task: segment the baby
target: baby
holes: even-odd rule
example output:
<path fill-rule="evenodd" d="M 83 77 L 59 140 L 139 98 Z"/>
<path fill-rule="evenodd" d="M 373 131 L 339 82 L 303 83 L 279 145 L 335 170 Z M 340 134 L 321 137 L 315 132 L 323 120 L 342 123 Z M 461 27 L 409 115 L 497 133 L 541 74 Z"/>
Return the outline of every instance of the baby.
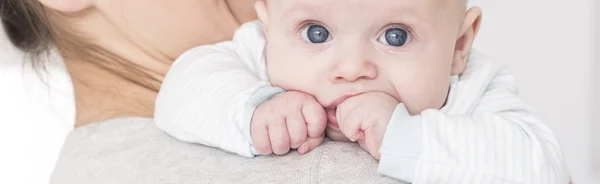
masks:
<path fill-rule="evenodd" d="M 183 141 L 216 147 L 245 156 L 284 154 L 296 148 L 302 155 L 323 143 L 325 133 L 330 139 L 356 141 L 364 149 L 380 161 L 378 172 L 387 176 L 414 183 L 567 183 L 569 179 L 559 144 L 551 130 L 542 122 L 533 109 L 520 98 L 512 77 L 504 66 L 470 49 L 481 23 L 481 10 L 476 7 L 467 10 L 465 0 L 272 0 L 256 2 L 256 10 L 260 20 L 244 24 L 235 34 L 232 41 L 194 48 L 181 56 L 173 65 L 165 79 L 157 101 L 155 119 L 159 127 L 171 135 Z"/>

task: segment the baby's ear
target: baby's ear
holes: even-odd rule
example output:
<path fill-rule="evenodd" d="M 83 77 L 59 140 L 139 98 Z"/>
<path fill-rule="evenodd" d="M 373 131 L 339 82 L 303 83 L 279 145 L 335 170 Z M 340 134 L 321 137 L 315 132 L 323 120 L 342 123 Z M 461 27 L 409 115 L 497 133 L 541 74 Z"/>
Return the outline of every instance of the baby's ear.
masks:
<path fill-rule="evenodd" d="M 458 75 L 463 73 L 466 67 L 467 62 L 473 42 L 478 33 L 480 26 L 481 22 L 482 12 L 479 7 L 473 7 L 468 10 L 465 14 L 464 20 L 460 29 L 457 41 L 456 40 L 455 51 L 452 65 L 451 74 L 454 75 Z"/>
<path fill-rule="evenodd" d="M 47 7 L 53 9 L 57 11 L 69 13 L 78 12 L 82 11 L 89 8 L 93 6 L 94 2 L 94 0 L 37 0 L 41 3 Z"/>
<path fill-rule="evenodd" d="M 268 13 L 267 4 L 265 0 L 259 0 L 255 3 L 254 7 L 257 14 L 259 20 L 262 22 L 264 31 L 266 32 L 267 30 L 266 31 L 268 24 Z"/>

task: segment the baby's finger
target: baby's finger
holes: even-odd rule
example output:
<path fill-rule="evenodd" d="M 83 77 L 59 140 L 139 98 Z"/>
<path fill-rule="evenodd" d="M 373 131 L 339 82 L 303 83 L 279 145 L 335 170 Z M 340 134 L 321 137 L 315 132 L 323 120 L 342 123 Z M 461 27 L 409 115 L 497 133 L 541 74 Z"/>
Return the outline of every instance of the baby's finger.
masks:
<path fill-rule="evenodd" d="M 323 135 L 326 127 L 327 125 L 327 115 L 323 107 L 315 100 L 311 100 L 311 101 L 305 103 L 302 107 L 301 111 L 305 121 L 308 133 L 308 136 L 311 137 L 315 138 Z"/>
<path fill-rule="evenodd" d="M 365 145 L 373 157 L 375 157 L 378 161 L 380 157 L 380 153 L 379 150 L 381 146 L 381 144 L 374 136 L 373 132 L 367 132 L 369 133 L 364 136 L 366 136 L 364 140 Z"/>
<path fill-rule="evenodd" d="M 359 140 L 357 141 L 360 147 L 364 150 L 370 153 L 370 151 L 366 144 L 364 138 L 363 140 Z"/>
<path fill-rule="evenodd" d="M 288 130 L 287 130 L 289 134 L 291 143 L 291 148 L 294 149 L 298 148 L 306 139 L 307 137 L 307 131 L 306 124 L 299 111 L 293 115 L 286 117 L 286 123 Z"/>
<path fill-rule="evenodd" d="M 368 140 L 371 140 L 367 138 L 365 139 L 359 140 L 357 141 L 359 145 L 362 149 L 366 151 L 376 159 L 379 160 L 380 158 L 379 146 Z"/>
<path fill-rule="evenodd" d="M 298 151 L 300 154 L 304 154 L 309 152 L 311 151 L 322 144 L 324 141 L 324 135 L 322 135 L 322 136 L 314 138 L 313 137 L 309 137 L 298 149 Z"/>
<path fill-rule="evenodd" d="M 374 150 L 373 146 L 368 143 L 367 142 L 365 139 L 361 140 L 357 141 L 360 147 L 371 155 L 377 160 L 381 159 L 380 158 L 380 153 L 378 149 L 379 148 L 375 149 Z"/>
<path fill-rule="evenodd" d="M 252 143 L 254 147 L 257 151 L 259 153 L 262 155 L 268 155 L 272 153 L 271 144 L 269 138 L 269 134 L 267 126 L 268 125 L 266 122 L 262 121 L 252 121 L 250 127 L 251 125 L 251 131 Z"/>
<path fill-rule="evenodd" d="M 341 132 L 349 139 L 354 142 L 354 141 L 364 139 L 364 134 L 360 129 L 361 122 L 363 119 L 358 117 L 361 115 L 355 113 L 351 114 L 347 114 L 343 115 L 343 113 L 338 113 L 338 116 L 342 116 L 343 117 L 338 117 L 338 120 L 341 120 L 340 125 L 339 127 Z"/>
<path fill-rule="evenodd" d="M 272 123 L 270 124 L 268 128 L 269 134 L 268 133 L 271 144 L 271 147 L 274 153 L 278 155 L 287 154 L 285 153 L 289 152 L 290 146 L 290 139 L 287 126 L 286 125 L 283 119 L 277 121 L 279 121 L 280 122 Z"/>

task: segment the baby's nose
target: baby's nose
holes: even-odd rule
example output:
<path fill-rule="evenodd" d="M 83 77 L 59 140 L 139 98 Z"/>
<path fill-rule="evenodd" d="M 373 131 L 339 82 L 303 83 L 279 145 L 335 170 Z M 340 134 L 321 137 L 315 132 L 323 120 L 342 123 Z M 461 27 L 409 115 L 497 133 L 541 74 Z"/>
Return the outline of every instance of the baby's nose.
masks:
<path fill-rule="evenodd" d="M 377 68 L 375 64 L 369 60 L 365 59 L 350 59 L 343 61 L 339 62 L 333 69 L 331 78 L 332 82 L 352 82 L 360 80 L 368 80 L 376 78 L 378 74 Z"/>

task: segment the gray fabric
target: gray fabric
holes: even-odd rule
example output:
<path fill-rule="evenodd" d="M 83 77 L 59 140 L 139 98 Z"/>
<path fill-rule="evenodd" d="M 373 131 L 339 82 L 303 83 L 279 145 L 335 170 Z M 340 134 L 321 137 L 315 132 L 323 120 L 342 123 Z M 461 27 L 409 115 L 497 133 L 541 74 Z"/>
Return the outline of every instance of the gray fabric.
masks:
<path fill-rule="evenodd" d="M 151 119 L 131 118 L 127 119 L 118 119 L 89 125 L 77 129 L 68 136 L 51 179 L 52 184 L 68 184 L 75 183 L 98 184 L 117 183 L 121 184 L 140 183 L 146 184 L 163 183 L 399 183 L 401 182 L 377 174 L 377 161 L 365 152 L 355 144 L 329 141 L 306 155 L 300 155 L 294 152 L 284 156 L 262 156 L 254 158 L 247 158 L 228 153 L 217 149 L 194 144 L 179 142 L 158 129 Z"/>

